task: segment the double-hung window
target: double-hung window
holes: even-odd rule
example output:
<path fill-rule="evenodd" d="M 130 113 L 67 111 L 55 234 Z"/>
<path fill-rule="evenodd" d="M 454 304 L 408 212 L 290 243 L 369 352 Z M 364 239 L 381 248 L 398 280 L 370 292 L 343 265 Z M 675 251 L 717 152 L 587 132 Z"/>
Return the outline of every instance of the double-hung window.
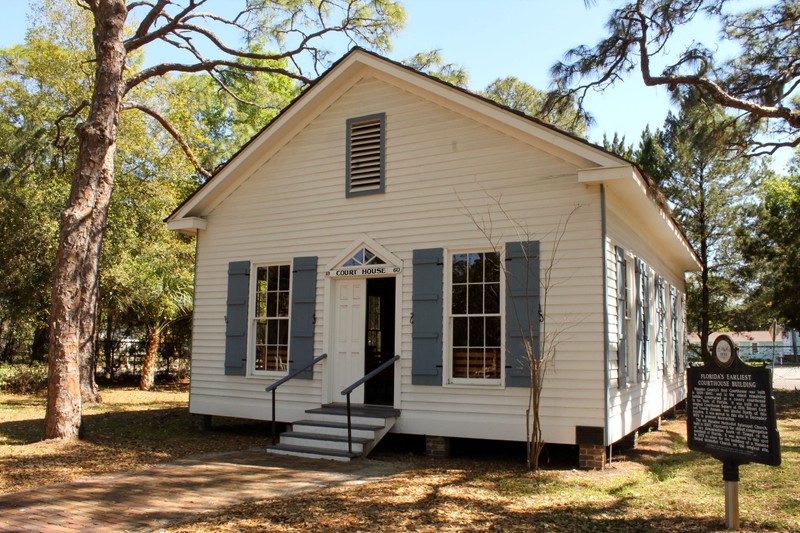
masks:
<path fill-rule="evenodd" d="M 254 373 L 269 372 L 286 372 L 288 367 L 290 285 L 290 277 L 291 269 L 289 265 L 257 266 L 256 273 L 253 324 L 255 344 L 254 348 L 253 369 Z"/>
<path fill-rule="evenodd" d="M 502 374 L 501 339 L 501 311 L 500 300 L 501 270 L 499 252 L 483 252 L 457 253 L 451 255 L 450 290 L 450 315 L 451 377 L 456 380 L 495 380 L 499 383 Z"/>

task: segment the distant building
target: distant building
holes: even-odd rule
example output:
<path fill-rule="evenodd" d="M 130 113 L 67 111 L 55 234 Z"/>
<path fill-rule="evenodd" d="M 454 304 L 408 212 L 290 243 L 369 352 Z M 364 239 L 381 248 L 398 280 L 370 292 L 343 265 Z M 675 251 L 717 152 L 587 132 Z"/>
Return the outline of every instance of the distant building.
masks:
<path fill-rule="evenodd" d="M 773 341 L 773 334 L 770 330 L 731 332 L 716 332 L 711 334 L 709 340 L 709 350 L 717 337 L 724 334 L 730 337 L 739 349 L 739 357 L 744 361 L 761 361 L 772 362 L 774 357 L 776 364 L 781 364 L 789 359 L 796 359 L 798 351 L 798 332 L 793 330 L 786 331 L 779 326 Z M 700 337 L 698 333 L 692 333 L 688 335 L 689 351 L 695 357 L 689 357 L 699 360 L 700 344 Z"/>

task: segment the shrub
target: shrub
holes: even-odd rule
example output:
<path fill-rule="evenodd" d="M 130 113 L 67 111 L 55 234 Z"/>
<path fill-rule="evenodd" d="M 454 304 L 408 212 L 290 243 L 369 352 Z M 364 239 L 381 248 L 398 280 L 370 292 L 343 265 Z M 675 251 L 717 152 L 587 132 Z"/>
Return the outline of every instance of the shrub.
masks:
<path fill-rule="evenodd" d="M 4 365 L 0 366 L 0 390 L 12 394 L 34 394 L 47 388 L 47 365 L 37 364 L 32 365 Z"/>

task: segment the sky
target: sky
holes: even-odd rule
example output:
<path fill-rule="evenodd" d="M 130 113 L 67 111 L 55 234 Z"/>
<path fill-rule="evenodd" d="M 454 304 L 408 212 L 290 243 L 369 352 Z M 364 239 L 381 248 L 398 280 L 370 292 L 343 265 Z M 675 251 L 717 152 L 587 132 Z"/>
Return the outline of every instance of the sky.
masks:
<path fill-rule="evenodd" d="M 587 7 L 583 0 L 401 0 L 407 11 L 407 25 L 393 41 L 393 48 L 387 57 L 400 61 L 420 52 L 438 49 L 446 63 L 453 63 L 467 70 L 470 77 L 469 90 L 481 91 L 497 78 L 513 76 L 545 91 L 550 85 L 549 71 L 553 64 L 562 59 L 567 50 L 581 44 L 593 45 L 605 35 L 604 28 L 616 1 L 600 0 Z M 646 125 L 655 130 L 661 126 L 670 108 L 670 102 L 666 89 L 661 87 L 646 87 L 637 73 L 603 93 L 593 93 L 587 97 L 586 106 L 595 118 L 595 124 L 588 132 L 589 140 L 600 144 L 604 133 L 612 137 L 615 132 L 625 136 L 628 143 L 636 143 Z M 23 42 L 25 36 L 27 0 L 0 0 L 3 15 L 0 19 L 0 48 Z M 709 47 L 730 53 L 725 44 L 717 41 L 719 27 L 706 20 L 700 20 L 678 33 L 676 43 L 666 52 L 679 53 L 682 46 L 694 40 L 702 41 Z M 739 3 L 744 7 L 761 0 L 744 0 Z M 231 0 L 212 0 L 220 5 Z"/>

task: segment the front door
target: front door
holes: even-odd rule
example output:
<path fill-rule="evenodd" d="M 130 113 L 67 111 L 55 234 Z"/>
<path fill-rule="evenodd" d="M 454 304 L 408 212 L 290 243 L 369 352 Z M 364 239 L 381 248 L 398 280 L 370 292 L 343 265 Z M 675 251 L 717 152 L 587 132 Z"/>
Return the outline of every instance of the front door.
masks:
<path fill-rule="evenodd" d="M 364 326 L 366 314 L 366 279 L 343 279 L 335 282 L 336 304 L 334 320 L 335 336 L 335 347 L 333 361 L 333 380 L 332 401 L 337 402 L 345 401 L 345 397 L 340 394 L 342 390 L 348 387 L 363 376 L 364 362 Z M 364 403 L 364 387 L 358 387 L 351 395 L 351 403 Z"/>
<path fill-rule="evenodd" d="M 395 278 L 370 278 L 366 279 L 342 279 L 335 282 L 336 303 L 334 321 L 335 345 L 333 351 L 332 366 L 333 387 L 330 398 L 334 402 L 343 402 L 346 398 L 340 394 L 342 390 L 354 383 L 394 355 L 395 345 Z M 351 393 L 351 402 L 357 404 L 393 405 L 395 368 L 391 366 Z"/>

